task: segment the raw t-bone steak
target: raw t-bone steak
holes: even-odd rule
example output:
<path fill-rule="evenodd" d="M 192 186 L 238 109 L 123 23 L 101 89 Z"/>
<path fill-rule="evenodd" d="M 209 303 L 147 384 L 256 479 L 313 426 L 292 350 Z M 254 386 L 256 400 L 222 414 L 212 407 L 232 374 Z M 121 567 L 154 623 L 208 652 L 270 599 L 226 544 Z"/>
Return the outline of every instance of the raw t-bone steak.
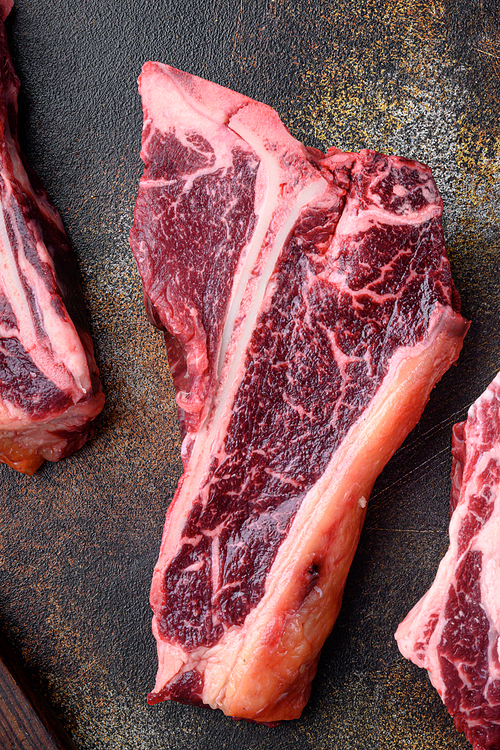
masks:
<path fill-rule="evenodd" d="M 147 62 L 140 78 L 144 115 L 142 159 L 144 163 L 131 239 L 151 320 L 164 329 L 182 423 L 184 472 L 168 513 L 151 595 L 160 666 L 150 703 L 169 699 L 221 708 L 228 715 L 267 723 L 298 717 L 308 697 L 322 644 L 333 626 L 375 478 L 420 416 L 432 387 L 458 355 L 468 325 L 459 314 L 440 224 L 441 201 L 428 168 L 414 162 L 365 150 L 358 154 L 307 149 L 290 135 L 272 109 L 239 94 L 161 64 Z"/>
<path fill-rule="evenodd" d="M 93 419 L 101 411 L 104 400 L 87 325 L 75 260 L 59 216 L 20 151 L 17 135 L 17 100 L 19 85 L 10 57 L 4 24 L 0 22 L 0 358 L 0 461 L 31 475 L 45 459 L 55 461 L 78 449 L 91 436 Z M 0 0 L 1 21 L 5 20 L 12 7 L 12 0 Z"/>
<path fill-rule="evenodd" d="M 463 731 L 475 750 L 500 750 L 500 399 L 500 373 L 489 387 L 469 410 L 467 420 L 454 426 L 451 502 L 450 543 L 448 551 L 440 564 L 434 583 L 399 626 L 396 637 L 401 653 L 416 664 L 427 669 L 431 681 L 454 719 L 457 730 Z"/>

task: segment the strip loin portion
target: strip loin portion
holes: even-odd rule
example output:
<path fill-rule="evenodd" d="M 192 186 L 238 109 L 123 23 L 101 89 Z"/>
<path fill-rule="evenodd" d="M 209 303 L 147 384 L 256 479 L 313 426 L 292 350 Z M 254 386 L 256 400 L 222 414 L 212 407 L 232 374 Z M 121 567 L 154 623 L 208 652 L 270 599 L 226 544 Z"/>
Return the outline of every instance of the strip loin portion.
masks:
<path fill-rule="evenodd" d="M 184 473 L 169 511 L 151 593 L 160 667 L 151 703 L 168 698 L 221 708 L 226 714 L 269 723 L 299 716 L 308 697 L 321 647 L 333 625 L 375 477 L 419 418 L 433 386 L 458 355 L 468 325 L 459 314 L 441 229 L 442 202 L 427 166 L 365 150 L 358 154 L 307 149 L 290 136 L 273 110 L 240 95 L 158 63 L 147 63 L 139 80 L 144 112 L 142 157 L 146 166 L 139 190 L 131 243 L 143 281 L 151 321 L 164 328 L 184 431 Z"/>
<path fill-rule="evenodd" d="M 500 389 L 500 373 L 469 410 L 467 420 L 455 425 L 453 432 L 453 449 L 450 536 L 449 549 L 441 562 L 432 586 L 399 626 L 395 636 L 401 653 L 416 664 L 427 669 L 431 681 L 454 719 L 457 730 L 463 731 L 475 750 L 497 750 L 500 746 L 500 662 L 499 655 L 500 621 L 499 587 L 500 577 Z"/>

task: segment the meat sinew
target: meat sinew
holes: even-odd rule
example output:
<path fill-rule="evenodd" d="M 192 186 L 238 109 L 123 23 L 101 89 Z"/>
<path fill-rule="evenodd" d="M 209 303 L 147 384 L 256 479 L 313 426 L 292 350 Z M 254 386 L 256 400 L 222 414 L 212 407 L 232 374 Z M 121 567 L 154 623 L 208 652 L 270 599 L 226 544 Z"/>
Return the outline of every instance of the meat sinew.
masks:
<path fill-rule="evenodd" d="M 21 472 L 32 474 L 45 459 L 55 461 L 80 448 L 91 435 L 93 420 L 102 409 L 104 401 L 94 357 L 75 260 L 59 216 L 20 151 L 17 135 L 17 100 L 19 85 L 10 57 L 4 24 L 0 23 L 0 203 L 0 460 Z M 0 0 L 0 11 L 4 22 L 12 7 L 12 0 Z"/>
<path fill-rule="evenodd" d="M 470 408 L 466 422 L 456 424 L 453 431 L 450 542 L 447 553 L 441 562 L 432 586 L 397 629 L 396 638 L 401 654 L 427 670 L 431 681 L 454 719 L 457 730 L 463 731 L 475 750 L 498 750 L 500 746 L 500 603 L 500 373 L 488 388 Z"/>
<path fill-rule="evenodd" d="M 268 723 L 298 717 L 307 701 L 322 645 L 333 626 L 375 478 L 419 418 L 433 386 L 458 355 L 468 325 L 459 314 L 440 224 L 442 203 L 428 168 L 418 163 L 365 150 L 358 154 L 307 149 L 290 135 L 272 109 L 239 94 L 161 64 L 146 63 L 139 81 L 144 115 L 142 153 L 145 169 L 140 185 L 130 242 L 143 280 L 146 305 L 152 322 L 164 330 L 182 425 L 184 473 L 169 509 L 151 593 L 160 669 L 150 703 L 168 699 L 220 708 L 228 715 Z"/>

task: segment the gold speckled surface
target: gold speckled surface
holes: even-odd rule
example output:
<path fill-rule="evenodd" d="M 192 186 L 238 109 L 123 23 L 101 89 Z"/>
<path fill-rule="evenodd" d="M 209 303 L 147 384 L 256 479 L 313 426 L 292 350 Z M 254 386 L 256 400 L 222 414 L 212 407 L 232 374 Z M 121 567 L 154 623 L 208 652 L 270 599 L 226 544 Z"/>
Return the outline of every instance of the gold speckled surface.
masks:
<path fill-rule="evenodd" d="M 500 365 L 499 193 L 500 183 L 500 11 L 496 0 L 330 0 L 314 2 L 306 0 L 113 0 L 18 0 L 7 29 L 21 82 L 21 137 L 25 150 L 60 211 L 78 256 L 107 402 L 93 441 L 77 454 L 28 478 L 0 466 L 0 624 L 38 690 L 44 692 L 80 750 L 176 750 L 188 749 L 309 750 L 465 750 L 469 744 L 457 733 L 425 674 L 401 658 L 392 635 L 398 623 L 426 589 L 447 546 L 451 428 L 490 381 Z M 215 712 L 172 704 L 147 707 L 144 697 L 153 684 L 156 661 L 147 596 L 166 509 L 180 473 L 179 436 L 162 338 L 145 320 L 140 286 L 127 241 L 141 166 L 138 158 L 142 115 L 135 81 L 145 59 L 157 59 L 234 88 L 275 107 L 294 134 L 309 145 L 350 149 L 371 147 L 428 162 L 444 198 L 444 226 L 455 280 L 471 325 L 460 361 L 435 389 L 423 419 L 379 479 L 373 493 L 360 546 L 349 577 L 342 612 L 323 653 L 310 702 L 301 719 L 273 729 L 229 720 Z"/>

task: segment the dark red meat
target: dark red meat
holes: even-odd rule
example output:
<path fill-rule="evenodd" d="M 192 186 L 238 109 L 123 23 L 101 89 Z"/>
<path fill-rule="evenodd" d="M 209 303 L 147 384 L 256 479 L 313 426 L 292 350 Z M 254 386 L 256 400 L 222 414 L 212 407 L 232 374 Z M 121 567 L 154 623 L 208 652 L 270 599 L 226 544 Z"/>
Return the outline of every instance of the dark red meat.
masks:
<path fill-rule="evenodd" d="M 291 137 L 273 110 L 236 93 L 158 63 L 146 63 L 140 81 L 144 112 L 142 157 L 145 163 L 130 241 L 143 280 L 145 300 L 152 321 L 164 329 L 182 423 L 184 474 L 169 510 L 151 594 L 160 666 L 151 702 L 170 699 L 221 708 L 226 714 L 267 723 L 297 717 L 307 700 L 321 647 L 333 625 L 375 477 L 418 419 L 435 382 L 457 357 L 468 325 L 459 315 L 441 230 L 441 201 L 429 170 L 416 162 L 366 151 L 356 154 L 308 149 Z"/>
<path fill-rule="evenodd" d="M 75 261 L 60 219 L 36 177 L 21 154 L 17 137 L 17 100 L 19 85 L 9 53 L 4 25 L 0 23 L 0 290 L 0 461 L 31 475 L 45 459 L 55 461 L 73 452 L 91 436 L 93 419 L 101 411 L 104 400 L 93 353 Z M 12 1 L 0 0 L 0 9 L 3 21 L 11 10 Z"/>

